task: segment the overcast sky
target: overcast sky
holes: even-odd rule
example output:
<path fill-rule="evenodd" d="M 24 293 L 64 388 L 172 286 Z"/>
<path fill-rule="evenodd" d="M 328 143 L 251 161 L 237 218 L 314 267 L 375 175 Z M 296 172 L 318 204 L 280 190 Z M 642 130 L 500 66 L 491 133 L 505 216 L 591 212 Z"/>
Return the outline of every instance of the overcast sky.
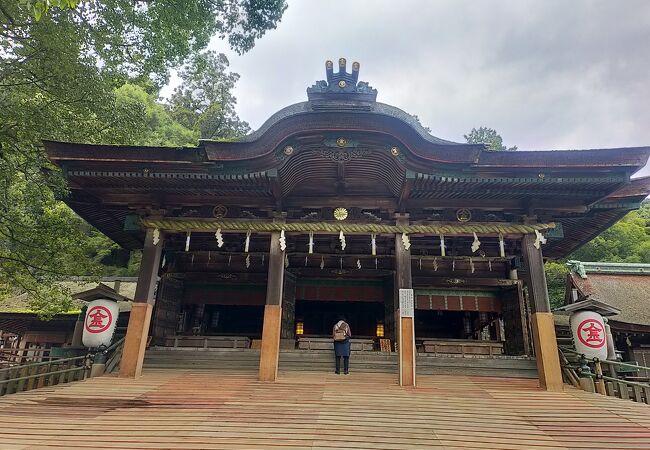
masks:
<path fill-rule="evenodd" d="M 650 1 L 550 1 L 513 1 L 305 0 L 291 0 L 278 28 L 267 33 L 248 54 L 240 56 L 228 51 L 224 41 L 215 40 L 211 48 L 229 55 L 232 70 L 242 75 L 236 89 L 239 115 L 256 129 L 273 113 L 287 105 L 306 100 L 305 89 L 315 81 L 325 78 L 324 61 L 347 57 L 349 70 L 353 60 L 361 63 L 360 78 L 378 90 L 378 101 L 396 106 L 416 116 L 440 138 L 458 141 L 473 127 L 486 126 L 497 129 L 508 146 L 517 145 L 521 150 L 596 148 L 650 145 Z"/>

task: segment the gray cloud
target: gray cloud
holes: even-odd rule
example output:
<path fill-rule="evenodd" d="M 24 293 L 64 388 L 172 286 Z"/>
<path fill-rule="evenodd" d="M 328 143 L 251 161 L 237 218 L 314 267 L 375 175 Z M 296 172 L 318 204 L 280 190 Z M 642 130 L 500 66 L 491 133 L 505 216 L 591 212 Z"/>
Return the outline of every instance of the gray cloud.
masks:
<path fill-rule="evenodd" d="M 650 1 L 457 1 L 372 0 L 360 1 L 329 0 L 311 1 L 291 1 L 280 26 L 260 40 L 252 51 L 242 57 L 229 53 L 232 69 L 242 75 L 236 91 L 239 102 L 238 111 L 256 129 L 273 113 L 286 105 L 306 99 L 305 88 L 316 80 L 324 78 L 324 60 L 342 57 L 361 63 L 361 79 L 367 81 L 380 92 L 377 100 L 397 106 L 418 117 L 439 137 L 459 141 L 472 127 L 487 126 L 497 129 L 507 145 L 518 145 L 520 149 L 568 149 L 650 145 L 650 82 Z M 223 51 L 226 45 L 215 39 L 213 48 Z"/>

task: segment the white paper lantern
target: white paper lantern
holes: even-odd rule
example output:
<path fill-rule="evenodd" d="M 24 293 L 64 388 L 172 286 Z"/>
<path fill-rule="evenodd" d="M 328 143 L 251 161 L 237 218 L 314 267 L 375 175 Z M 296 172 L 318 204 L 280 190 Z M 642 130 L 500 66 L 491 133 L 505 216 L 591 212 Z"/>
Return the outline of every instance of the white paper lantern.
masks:
<path fill-rule="evenodd" d="M 84 323 L 82 342 L 84 346 L 92 348 L 103 346 L 109 346 L 111 342 L 116 326 L 119 314 L 119 308 L 116 301 L 105 299 L 100 299 L 90 302 L 88 305 Z"/>
<path fill-rule="evenodd" d="M 579 311 L 571 314 L 570 318 L 570 322 L 574 344 L 578 353 L 584 354 L 587 359 L 597 358 L 604 360 L 607 358 L 607 336 L 605 324 L 601 315 L 595 312 L 589 311 Z"/>

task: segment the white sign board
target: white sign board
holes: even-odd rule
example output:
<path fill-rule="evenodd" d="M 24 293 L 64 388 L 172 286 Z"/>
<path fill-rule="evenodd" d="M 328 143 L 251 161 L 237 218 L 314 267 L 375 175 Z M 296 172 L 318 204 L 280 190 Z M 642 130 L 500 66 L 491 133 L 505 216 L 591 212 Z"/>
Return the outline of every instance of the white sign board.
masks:
<path fill-rule="evenodd" d="M 571 328 L 574 344 L 578 353 L 584 354 L 587 359 L 597 358 L 604 360 L 607 358 L 607 334 L 605 324 L 601 315 L 595 312 L 589 311 L 579 311 L 571 314 L 570 319 Z"/>
<path fill-rule="evenodd" d="M 414 317 L 414 293 L 413 289 L 399 289 L 399 301 L 400 317 Z"/>
<path fill-rule="evenodd" d="M 91 348 L 110 345 L 117 323 L 119 312 L 119 308 L 117 302 L 105 299 L 93 300 L 88 304 L 84 324 L 82 342 L 84 346 Z"/>

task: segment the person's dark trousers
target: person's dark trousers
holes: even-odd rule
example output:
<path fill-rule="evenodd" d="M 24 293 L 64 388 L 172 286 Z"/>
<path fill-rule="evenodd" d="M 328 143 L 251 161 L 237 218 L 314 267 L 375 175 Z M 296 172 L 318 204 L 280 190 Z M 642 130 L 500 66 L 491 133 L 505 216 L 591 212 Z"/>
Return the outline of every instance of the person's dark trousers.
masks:
<path fill-rule="evenodd" d="M 335 356 L 336 362 L 336 374 L 340 373 L 340 364 L 341 358 L 343 359 L 344 371 L 347 374 L 349 371 L 349 356 L 345 356 L 341 357 Z"/>

